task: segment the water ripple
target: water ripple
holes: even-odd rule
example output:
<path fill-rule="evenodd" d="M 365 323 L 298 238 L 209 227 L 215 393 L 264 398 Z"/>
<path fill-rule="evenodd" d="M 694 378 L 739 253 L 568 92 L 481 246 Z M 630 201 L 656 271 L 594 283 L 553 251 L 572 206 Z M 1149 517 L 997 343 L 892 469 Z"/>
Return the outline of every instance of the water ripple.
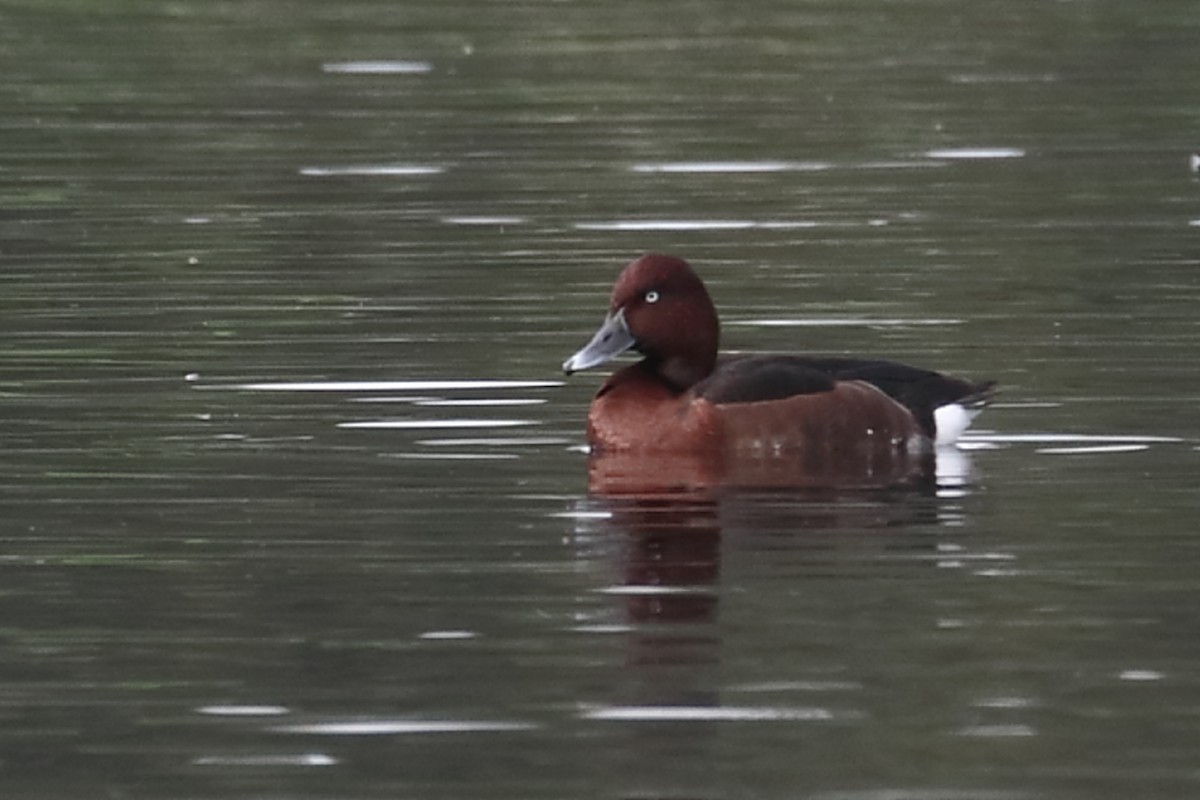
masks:
<path fill-rule="evenodd" d="M 337 427 L 351 429 L 450 429 L 512 427 L 540 424 L 535 420 L 509 419 L 480 419 L 461 418 L 457 419 L 407 420 L 375 420 L 337 423 Z"/>
<path fill-rule="evenodd" d="M 311 392 L 333 391 L 342 392 L 389 391 L 426 391 L 494 389 L 552 388 L 564 385 L 562 381 L 462 379 L 458 380 L 404 380 L 382 381 L 331 381 L 309 382 L 263 382 L 197 387 L 202 388 L 222 388 L 252 391 Z"/>
<path fill-rule="evenodd" d="M 960 148 L 935 149 L 924 152 L 926 157 L 938 159 L 971 160 L 1002 159 L 1020 158 L 1025 156 L 1025 150 L 1020 148 L 1002 147 L 964 147 Z"/>
<path fill-rule="evenodd" d="M 366 61 L 330 62 L 322 64 L 322 71 L 326 73 L 341 74 L 425 74 L 433 71 L 433 64 L 426 62 L 418 61 L 371 60 Z"/>
<path fill-rule="evenodd" d="M 584 719 L 612 721 L 659 722 L 695 722 L 718 721 L 745 722 L 783 721 L 827 721 L 835 718 L 834 712 L 823 708 L 809 707 L 719 707 L 697 706 L 616 706 L 587 710 L 580 714 Z"/>
<path fill-rule="evenodd" d="M 700 174 L 721 173 L 756 173 L 765 172 L 822 171 L 834 168 L 832 162 L 759 161 L 714 161 L 710 162 L 677 162 L 639 163 L 631 166 L 630 170 L 637 173 L 696 173 Z"/>
<path fill-rule="evenodd" d="M 310 177 L 359 176 L 377 176 L 398 177 L 435 175 L 445 172 L 446 168 L 442 166 L 428 165 L 361 165 L 359 166 L 305 167 L 300 169 L 299 174 Z"/>
<path fill-rule="evenodd" d="M 537 728 L 535 724 L 526 722 L 475 720 L 356 720 L 274 726 L 268 730 L 279 733 L 354 736 L 490 732 L 506 732 L 530 730 Z"/>

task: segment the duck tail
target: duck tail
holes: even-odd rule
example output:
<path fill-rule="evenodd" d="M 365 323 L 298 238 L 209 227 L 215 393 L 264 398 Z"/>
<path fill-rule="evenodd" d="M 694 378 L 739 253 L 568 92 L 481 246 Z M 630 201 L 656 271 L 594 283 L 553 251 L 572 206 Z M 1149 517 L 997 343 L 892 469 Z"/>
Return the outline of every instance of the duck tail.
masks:
<path fill-rule="evenodd" d="M 997 380 L 986 380 L 974 384 L 966 394 L 955 401 L 964 408 L 977 413 L 993 401 L 998 391 Z"/>
<path fill-rule="evenodd" d="M 952 402 L 938 407 L 933 412 L 935 424 L 935 442 L 937 446 L 953 445 L 971 424 L 976 416 L 995 398 L 997 383 L 990 380 L 973 384 L 967 392 Z"/>

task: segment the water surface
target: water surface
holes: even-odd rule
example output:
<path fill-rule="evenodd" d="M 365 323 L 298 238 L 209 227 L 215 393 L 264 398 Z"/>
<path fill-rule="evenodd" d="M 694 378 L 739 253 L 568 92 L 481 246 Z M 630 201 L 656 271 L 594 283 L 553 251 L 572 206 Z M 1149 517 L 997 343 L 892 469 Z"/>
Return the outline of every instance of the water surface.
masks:
<path fill-rule="evenodd" d="M 1188 167 L 1200 125 L 1194 4 L 1046 3 L 607 3 L 92 3 L 10 2 L 0 13 L 0 392 L 3 396 L 0 786 L 9 797 L 507 797 L 1110 798 L 1195 796 L 1200 728 L 1197 508 L 1197 179 Z M 1001 382 L 1003 395 L 933 484 L 909 489 L 684 493 L 649 497 L 589 495 L 582 420 L 599 375 L 560 376 L 558 366 L 596 327 L 618 267 L 650 248 L 688 257 L 711 285 L 729 348 L 875 354 Z"/>

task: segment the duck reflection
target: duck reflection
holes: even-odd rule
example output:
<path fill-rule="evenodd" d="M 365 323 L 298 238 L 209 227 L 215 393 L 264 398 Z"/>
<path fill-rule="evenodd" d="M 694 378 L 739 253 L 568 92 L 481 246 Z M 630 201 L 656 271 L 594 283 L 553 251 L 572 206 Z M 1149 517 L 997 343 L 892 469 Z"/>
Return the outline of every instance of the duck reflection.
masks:
<path fill-rule="evenodd" d="M 969 463 L 960 456 L 953 470 L 954 498 L 940 498 L 934 456 L 882 464 L 888 468 L 820 476 L 809 470 L 781 470 L 781 463 L 719 463 L 697 458 L 613 454 L 589 459 L 589 495 L 577 509 L 574 540 L 580 557 L 593 574 L 593 586 L 612 600 L 601 612 L 610 624 L 605 630 L 623 630 L 620 655 L 625 669 L 584 717 L 612 726 L 605 764 L 636 787 L 638 796 L 702 796 L 712 776 L 694 766 L 715 763 L 712 754 L 729 719 L 748 723 L 782 719 L 854 719 L 843 697 L 831 705 L 787 702 L 768 704 L 730 687 L 726 661 L 734 644 L 723 635 L 748 623 L 780 626 L 781 633 L 794 624 L 782 615 L 773 622 L 747 613 L 747 607 L 777 608 L 770 596 L 788 603 L 779 592 L 802 591 L 798 578 L 863 580 L 874 569 L 892 570 L 932 564 L 962 515 L 957 500 L 966 490 Z M 793 674 L 777 676 L 780 680 L 806 679 L 823 667 L 800 658 Z M 693 765 L 686 771 L 671 768 L 676 762 Z M 730 620 L 721 621 L 723 600 Z"/>
<path fill-rule="evenodd" d="M 628 622 L 710 622 L 715 616 L 717 601 L 715 591 L 720 569 L 720 529 L 716 499 L 692 493 L 655 493 L 638 497 L 610 498 L 611 524 L 621 539 L 621 552 L 618 558 L 623 573 L 620 585 L 610 588 L 607 592 L 626 596 Z"/>
<path fill-rule="evenodd" d="M 843 460 L 820 472 L 777 459 L 748 458 L 717 460 L 686 455 L 610 453 L 593 455 L 588 462 L 589 497 L 575 536 L 611 577 L 603 593 L 624 598 L 625 623 L 707 623 L 717 619 L 723 538 L 734 533 L 739 550 L 787 548 L 793 552 L 792 566 L 803 570 L 805 563 L 829 565 L 827 556 L 849 547 L 889 553 L 923 551 L 933 553 L 944 532 L 937 529 L 962 521 L 957 499 L 967 492 L 971 464 L 965 453 L 956 451 L 943 469 L 937 453 L 900 454 L 885 460 L 872 453 L 870 464 Z M 887 534 L 851 536 L 843 543 L 839 531 Z M 939 484 L 946 489 L 946 500 L 939 499 Z"/>
<path fill-rule="evenodd" d="M 910 450 L 888 446 L 860 446 L 775 455 L 739 450 L 715 453 L 711 451 L 664 452 L 611 451 L 592 454 L 588 463 L 588 484 L 590 494 L 600 496 L 643 496 L 660 492 L 707 492 L 774 489 L 807 490 L 879 489 L 901 487 L 930 491 L 936 486 L 937 451 L 929 449 Z"/>

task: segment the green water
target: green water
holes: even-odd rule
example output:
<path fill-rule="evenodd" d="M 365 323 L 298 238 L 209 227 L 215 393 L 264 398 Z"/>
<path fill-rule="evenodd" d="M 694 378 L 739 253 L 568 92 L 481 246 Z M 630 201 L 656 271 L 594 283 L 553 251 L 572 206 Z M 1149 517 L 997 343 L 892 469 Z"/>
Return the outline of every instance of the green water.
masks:
<path fill-rule="evenodd" d="M 1200 711 L 1196 510 L 1199 184 L 1188 160 L 1200 147 L 1200 15 L 1190 2 L 606 3 L 45 2 L 0 5 L 0 642 L 0 792 L 6 797 L 801 797 L 821 800 L 1190 797 L 1197 793 Z M 711 286 L 730 348 L 877 354 L 1002 383 L 1001 401 L 982 418 L 965 462 L 932 493 L 729 494 L 650 504 L 588 496 L 582 424 L 598 375 L 560 376 L 558 366 L 597 326 L 618 267 L 650 248 L 688 257 Z"/>

